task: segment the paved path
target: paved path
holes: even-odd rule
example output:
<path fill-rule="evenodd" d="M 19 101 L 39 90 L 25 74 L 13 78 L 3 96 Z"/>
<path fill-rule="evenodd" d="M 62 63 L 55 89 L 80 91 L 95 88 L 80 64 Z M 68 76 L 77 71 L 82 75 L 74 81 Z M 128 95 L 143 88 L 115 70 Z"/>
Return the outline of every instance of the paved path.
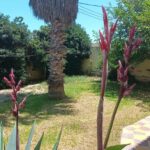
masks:
<path fill-rule="evenodd" d="M 47 90 L 44 89 L 42 84 L 38 83 L 40 84 L 28 85 L 22 88 L 21 89 L 19 92 L 19 94 L 24 94 L 28 95 L 32 93 L 34 96 L 34 94 L 38 94 L 47 93 Z M 10 99 L 9 93 L 11 92 L 11 89 L 8 89 L 4 90 L 0 90 L 0 102 L 2 102 Z"/>
<path fill-rule="evenodd" d="M 9 96 L 10 90 L 1 90 L 0 93 L 0 102 L 4 102 L 3 101 L 9 100 Z"/>
<path fill-rule="evenodd" d="M 121 138 L 121 144 L 132 144 L 128 146 L 123 149 L 124 150 L 150 150 L 150 116 L 147 117 L 139 121 L 132 125 L 126 126 L 123 130 Z"/>

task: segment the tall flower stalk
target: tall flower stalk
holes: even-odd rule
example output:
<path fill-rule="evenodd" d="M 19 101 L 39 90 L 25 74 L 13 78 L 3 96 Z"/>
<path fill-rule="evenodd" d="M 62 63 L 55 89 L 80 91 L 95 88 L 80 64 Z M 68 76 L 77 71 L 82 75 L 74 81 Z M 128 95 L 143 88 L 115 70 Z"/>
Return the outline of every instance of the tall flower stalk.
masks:
<path fill-rule="evenodd" d="M 113 24 L 109 29 L 108 23 L 108 19 L 106 11 L 104 7 L 102 7 L 103 14 L 104 28 L 104 34 L 105 32 L 104 36 L 101 31 L 99 31 L 100 37 L 100 46 L 102 53 L 103 59 L 102 72 L 101 89 L 100 94 L 100 98 L 98 106 L 97 119 L 97 150 L 104 150 L 103 139 L 103 114 L 104 98 L 106 85 L 107 81 L 108 67 L 108 55 L 110 50 L 112 38 L 115 31 L 116 30 L 117 22 L 117 20 L 115 24 Z"/>
<path fill-rule="evenodd" d="M 18 122 L 19 124 L 19 110 L 25 107 L 26 98 L 25 96 L 19 104 L 18 99 L 18 93 L 20 90 L 22 83 L 21 79 L 16 85 L 15 77 L 13 68 L 12 70 L 11 68 L 11 71 L 9 75 L 9 79 L 5 77 L 3 79 L 5 83 L 6 83 L 8 87 L 10 87 L 12 90 L 10 94 L 12 105 L 12 113 L 16 120 L 16 150 L 20 150 L 19 137 L 19 130 L 18 126 L 19 128 Z"/>
<path fill-rule="evenodd" d="M 135 39 L 134 37 L 135 35 L 136 27 L 134 26 L 130 29 L 129 36 L 127 43 L 125 43 L 124 50 L 124 60 L 122 63 L 119 59 L 118 63 L 119 65 L 117 72 L 118 80 L 120 84 L 120 89 L 117 102 L 116 103 L 114 110 L 112 114 L 111 120 L 109 126 L 106 136 L 104 144 L 104 149 L 108 148 L 107 147 L 108 142 L 113 125 L 118 108 L 121 101 L 123 97 L 128 96 L 131 92 L 135 85 L 135 84 L 129 86 L 128 83 L 128 75 L 129 61 L 133 51 L 137 48 L 138 48 L 141 43 L 141 39 L 139 38 Z"/>

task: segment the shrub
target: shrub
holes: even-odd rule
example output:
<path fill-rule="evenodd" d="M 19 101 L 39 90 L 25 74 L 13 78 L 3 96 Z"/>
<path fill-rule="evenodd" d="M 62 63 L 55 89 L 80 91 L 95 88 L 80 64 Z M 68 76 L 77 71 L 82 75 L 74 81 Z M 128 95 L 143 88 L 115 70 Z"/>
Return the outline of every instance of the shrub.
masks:
<path fill-rule="evenodd" d="M 82 60 L 85 58 L 88 58 L 91 52 L 90 53 L 91 42 L 89 36 L 84 29 L 80 26 L 82 25 L 76 24 L 72 26 L 66 31 L 66 39 L 65 46 L 68 48 L 66 60 L 65 73 L 71 75 L 77 75 L 82 74 L 81 69 Z"/>
<path fill-rule="evenodd" d="M 3 14 L 0 14 L 0 61 L 1 59 L 0 64 L 1 68 L 0 69 L 0 78 L 7 75 L 12 67 L 15 69 L 16 77 L 18 79 L 20 78 L 26 81 L 25 55 L 25 51 L 26 45 L 28 41 L 28 37 L 29 33 L 27 29 L 27 26 L 24 24 L 23 19 L 22 17 L 17 17 L 12 21 L 10 21 L 8 16 L 4 16 Z M 0 84 L 0 88 L 2 88 L 6 87 L 3 83 L 2 81 Z"/>

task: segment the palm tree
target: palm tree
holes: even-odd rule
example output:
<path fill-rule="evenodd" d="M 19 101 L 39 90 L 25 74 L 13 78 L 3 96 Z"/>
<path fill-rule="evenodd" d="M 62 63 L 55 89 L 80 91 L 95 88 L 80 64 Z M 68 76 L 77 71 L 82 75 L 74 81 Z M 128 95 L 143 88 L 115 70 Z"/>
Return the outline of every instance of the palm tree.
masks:
<path fill-rule="evenodd" d="M 49 65 L 49 71 L 48 86 L 49 96 L 53 98 L 61 98 L 65 96 L 64 87 L 64 72 L 63 74 L 64 66 L 64 59 L 66 55 L 66 48 L 64 45 L 65 38 L 65 34 L 64 30 L 75 21 L 77 15 L 78 9 L 78 0 L 29 0 L 29 4 L 32 8 L 34 15 L 39 18 L 44 20 L 47 23 L 51 23 L 52 30 L 51 31 L 51 47 L 49 51 L 49 62 L 48 67 Z"/>

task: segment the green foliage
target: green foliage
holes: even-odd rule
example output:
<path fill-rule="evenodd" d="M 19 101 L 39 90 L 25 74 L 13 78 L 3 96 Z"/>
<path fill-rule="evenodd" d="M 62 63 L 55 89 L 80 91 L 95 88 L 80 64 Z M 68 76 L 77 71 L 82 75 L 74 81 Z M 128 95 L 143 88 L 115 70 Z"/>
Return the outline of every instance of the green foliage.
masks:
<path fill-rule="evenodd" d="M 31 143 L 33 136 L 35 128 L 35 120 L 30 131 L 27 144 L 26 145 L 25 150 L 30 150 L 31 144 Z"/>
<path fill-rule="evenodd" d="M 43 133 L 36 146 L 34 149 L 35 150 L 40 150 L 41 144 L 43 139 L 44 133 Z"/>
<path fill-rule="evenodd" d="M 124 41 L 126 41 L 127 35 L 131 26 L 136 25 L 138 31 L 138 35 L 135 36 L 143 38 L 142 39 L 142 43 L 140 47 L 140 50 L 136 51 L 132 57 L 132 62 L 130 63 L 137 63 L 140 61 L 144 60 L 145 58 L 149 58 L 150 54 L 150 44 L 149 46 L 150 40 L 149 35 L 150 37 L 150 32 L 149 28 L 150 20 L 148 16 L 150 15 L 149 6 L 150 8 L 149 1 L 147 0 L 133 0 L 135 1 L 128 0 L 130 1 L 124 0 L 117 0 L 118 4 L 117 8 L 114 9 L 114 16 L 113 16 L 115 19 L 119 17 L 119 20 L 116 35 L 115 33 L 114 39 L 112 43 L 112 48 L 110 52 L 110 65 L 111 69 L 116 69 L 118 59 L 123 59 L 123 53 Z"/>
<path fill-rule="evenodd" d="M 2 77 L 7 75 L 12 67 L 13 68 L 14 68 L 17 79 L 17 80 L 20 78 L 24 80 L 24 82 L 26 78 L 25 63 L 25 51 L 27 43 L 29 39 L 28 38 L 29 33 L 27 29 L 27 26 L 24 24 L 23 19 L 22 17 L 17 17 L 12 21 L 10 21 L 8 16 L 4 16 L 3 14 L 0 14 L 0 61 L 1 59 L 0 64 L 1 68 L 0 69 L 0 77 L 2 80 Z M 2 81 L 0 84 L 1 89 L 3 87 L 5 87 Z"/>
<path fill-rule="evenodd" d="M 50 26 L 41 26 L 39 30 L 32 31 L 34 32 L 30 34 L 30 39 L 26 52 L 26 57 L 27 55 L 26 60 L 28 65 L 32 65 L 34 69 L 35 68 L 41 68 L 41 69 L 46 67 L 47 62 L 48 58 L 46 53 L 47 53 L 50 47 Z"/>
<path fill-rule="evenodd" d="M 66 32 L 66 40 L 65 44 L 68 49 L 66 61 L 66 64 L 65 73 L 72 75 L 73 74 L 81 74 L 81 65 L 82 61 L 84 58 L 88 58 L 91 52 L 90 53 L 91 42 L 89 36 L 83 28 L 78 24 L 75 24 L 69 28 Z"/>
<path fill-rule="evenodd" d="M 112 146 L 107 148 L 106 150 L 121 150 L 128 145 L 126 144 L 122 145 L 118 145 Z"/>
<path fill-rule="evenodd" d="M 68 49 L 67 53 L 66 62 L 66 68 L 65 72 L 69 74 L 81 74 L 81 70 L 80 72 L 82 60 L 90 55 L 90 50 L 91 42 L 89 37 L 84 29 L 79 25 L 74 25 L 67 29 L 66 32 L 66 40 L 65 44 Z M 26 60 L 28 65 L 32 65 L 34 69 L 35 68 L 40 68 L 44 70 L 47 68 L 48 57 L 48 53 L 50 46 L 51 39 L 50 36 L 51 27 L 48 25 L 40 27 L 40 30 L 36 30 L 31 33 L 30 38 L 30 39 L 26 53 Z"/>
<path fill-rule="evenodd" d="M 8 143 L 6 147 L 6 150 L 16 150 L 16 124 L 13 129 L 9 138 Z M 35 128 L 35 122 L 34 122 L 30 131 L 29 138 L 28 136 L 28 141 L 25 147 L 25 150 L 30 150 L 31 148 L 31 144 Z M 3 141 L 3 126 L 1 121 L 0 128 L 0 146 L 1 150 L 3 150 L 3 144 L 4 146 Z M 57 150 L 59 145 L 60 140 L 62 132 L 62 127 L 58 136 L 55 144 L 53 148 L 53 150 Z M 44 133 L 43 133 L 36 145 L 34 149 L 35 150 L 40 150 L 42 142 L 44 135 Z"/>

